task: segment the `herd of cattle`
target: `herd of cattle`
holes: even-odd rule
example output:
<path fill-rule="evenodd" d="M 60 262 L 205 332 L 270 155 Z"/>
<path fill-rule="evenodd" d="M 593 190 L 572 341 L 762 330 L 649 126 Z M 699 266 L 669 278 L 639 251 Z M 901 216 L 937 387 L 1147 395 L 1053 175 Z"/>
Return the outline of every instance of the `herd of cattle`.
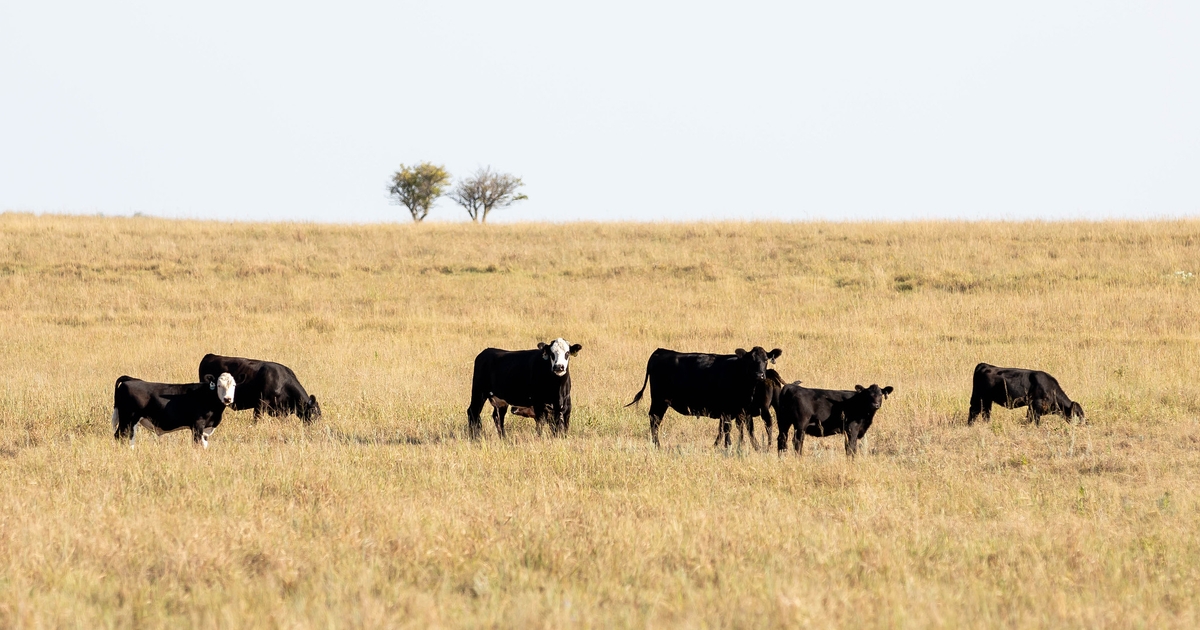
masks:
<path fill-rule="evenodd" d="M 719 420 L 717 442 L 729 447 L 732 422 L 736 422 L 742 436 L 748 430 L 753 448 L 760 448 L 754 432 L 754 417 L 762 417 L 769 444 L 773 424 L 777 424 L 777 449 L 786 452 L 789 433 L 795 453 L 801 454 L 804 436 L 844 435 L 846 453 L 852 457 L 885 399 L 894 392 L 893 386 L 856 385 L 854 390 L 832 390 L 801 387 L 801 380 L 786 384 L 776 371 L 768 368 L 783 352 L 755 346 L 752 350 L 737 349 L 734 354 L 684 353 L 659 348 L 648 359 L 643 386 L 627 407 L 638 403 L 650 386 L 649 422 L 654 446 L 659 446 L 659 428 L 666 411 Z M 316 397 L 308 394 L 291 369 L 279 363 L 209 354 L 199 362 L 199 383 L 181 384 L 153 383 L 123 375 L 116 380 L 112 421 L 115 439 L 128 439 L 132 448 L 138 426 L 161 433 L 191 429 L 194 441 L 207 448 L 209 436 L 220 423 L 225 409 L 253 409 L 255 418 L 264 413 L 279 416 L 295 414 L 307 423 L 322 416 Z M 531 350 L 510 351 L 488 348 L 475 358 L 468 418 L 468 435 L 476 440 L 482 432 L 481 412 L 486 401 L 493 406 L 492 417 L 499 437 L 505 437 L 504 419 L 510 406 L 514 414 L 534 418 L 538 435 L 548 423 L 552 435 L 565 435 L 569 428 L 571 409 L 570 361 L 583 347 L 560 338 Z M 1041 415 L 1052 414 L 1084 420 L 1083 408 L 1067 397 L 1055 378 L 1043 371 L 997 367 L 982 363 L 975 366 L 968 421 L 971 425 L 980 416 L 988 420 L 993 403 L 1010 409 L 1028 406 L 1028 421 L 1039 424 Z"/>

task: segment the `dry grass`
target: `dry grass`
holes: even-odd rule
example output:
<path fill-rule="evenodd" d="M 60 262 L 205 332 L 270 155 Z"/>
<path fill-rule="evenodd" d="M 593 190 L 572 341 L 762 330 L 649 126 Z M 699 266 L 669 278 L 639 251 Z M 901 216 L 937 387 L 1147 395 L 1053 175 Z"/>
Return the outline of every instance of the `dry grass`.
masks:
<path fill-rule="evenodd" d="M 759 626 L 801 623 L 821 627 L 1195 627 L 1200 624 L 1200 507 L 1194 481 L 1200 473 L 1200 324 L 1197 306 L 1200 269 L 1200 222 L 1039 224 L 832 224 L 311 226 L 172 222 L 144 219 L 58 218 L 8 214 L 0 223 L 0 626 Z M 641 384 L 646 357 L 656 347 L 725 352 L 750 344 L 784 348 L 780 373 L 814 386 L 894 385 L 858 460 L 846 462 L 837 437 L 818 442 L 803 459 L 709 448 L 716 423 L 667 415 L 662 452 L 651 448 L 645 409 L 622 409 Z M 252 423 L 248 412 L 231 413 L 202 452 L 184 434 L 141 438 L 134 452 L 113 442 L 109 425 L 113 379 L 123 373 L 156 380 L 190 381 L 200 356 L 209 351 L 275 359 L 291 365 L 322 402 L 325 420 L 306 429 L 294 418 Z M 559 335 L 585 346 L 572 365 L 576 401 L 570 437 L 537 440 L 530 420 L 510 417 L 510 443 L 463 441 L 471 360 L 483 346 L 526 347 Z M 971 371 L 977 361 L 1046 368 L 1088 412 L 1089 425 L 1075 427 L 1055 418 L 1031 428 L 1019 412 L 997 411 L 991 424 L 964 426 Z"/>

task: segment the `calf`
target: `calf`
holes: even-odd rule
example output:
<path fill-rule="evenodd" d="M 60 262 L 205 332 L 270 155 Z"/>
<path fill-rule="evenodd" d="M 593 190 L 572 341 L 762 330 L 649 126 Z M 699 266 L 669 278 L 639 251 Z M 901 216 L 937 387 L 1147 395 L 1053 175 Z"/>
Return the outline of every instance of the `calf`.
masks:
<path fill-rule="evenodd" d="M 569 345 L 565 339 L 559 338 L 548 344 L 539 342 L 537 350 L 508 351 L 494 348 L 483 349 L 475 359 L 470 403 L 467 411 L 469 436 L 473 439 L 479 438 L 482 431 L 481 412 L 485 401 L 493 406 L 493 418 L 499 437 L 505 438 L 504 418 L 510 404 L 515 408 L 526 408 L 534 416 L 538 435 L 542 434 L 542 425 L 548 421 L 553 435 L 565 434 L 568 430 L 571 410 L 571 381 L 568 361 L 583 348 L 580 344 Z"/>
<path fill-rule="evenodd" d="M 1041 416 L 1047 414 L 1061 414 L 1069 420 L 1076 417 L 1085 422 L 1084 410 L 1079 403 L 1071 401 L 1066 395 L 1055 378 L 1046 372 L 1026 369 L 997 367 L 981 362 L 975 367 L 968 419 L 968 425 L 972 425 L 980 414 L 984 420 L 989 420 L 993 403 L 1012 409 L 1028 406 L 1027 417 L 1029 422 L 1039 424 Z"/>
<path fill-rule="evenodd" d="M 642 398 L 648 383 L 651 389 L 651 403 L 649 411 L 650 427 L 654 446 L 660 446 L 659 427 L 667 408 L 675 409 L 679 414 L 722 419 L 722 431 L 726 433 L 726 445 L 730 442 L 724 425 L 731 419 L 737 419 L 740 428 L 747 414 L 757 410 L 755 396 L 758 387 L 765 381 L 768 362 L 773 363 L 783 353 L 779 348 L 769 352 L 757 346 L 750 351 L 738 348 L 733 355 L 698 353 L 683 353 L 661 348 L 654 351 L 648 361 L 643 387 L 626 407 L 636 404 Z M 749 427 L 752 446 L 758 449 L 752 423 Z"/>
<path fill-rule="evenodd" d="M 160 434 L 191 428 L 194 442 L 208 448 L 208 438 L 220 423 L 226 406 L 231 405 L 235 399 L 236 381 L 230 373 L 222 373 L 216 377 L 211 374 L 204 375 L 199 384 L 169 384 L 149 382 L 127 376 L 118 377 L 114 387 L 114 408 L 112 420 L 115 439 L 128 439 L 132 449 L 138 425 Z"/>
<path fill-rule="evenodd" d="M 204 375 L 226 372 L 234 376 L 238 383 L 237 392 L 232 408 L 236 410 L 253 409 L 256 421 L 263 412 L 273 416 L 286 416 L 293 413 L 306 423 L 321 417 L 321 410 L 316 398 L 308 394 L 292 370 L 283 364 L 253 359 L 206 354 L 200 362 L 199 371 L 202 379 Z"/>
<path fill-rule="evenodd" d="M 782 387 L 777 408 L 778 424 L 777 448 L 781 455 L 787 448 L 788 431 L 794 429 L 792 443 L 797 455 L 801 454 L 805 434 L 817 437 L 838 434 L 845 434 L 845 448 L 847 455 L 853 457 L 857 452 L 858 440 L 865 435 L 882 403 L 894 390 L 890 385 L 882 388 L 875 384 L 867 388 L 857 385 L 853 391 L 802 388 L 798 382 Z"/>
<path fill-rule="evenodd" d="M 772 431 L 775 424 L 771 414 L 770 409 L 778 406 L 778 397 L 785 383 L 780 375 L 773 369 L 767 369 L 765 380 L 756 386 L 750 411 L 745 415 L 745 420 L 753 433 L 753 418 L 760 415 L 763 419 L 765 436 L 764 447 L 768 449 L 772 439 Z M 716 448 L 724 435 L 727 448 L 730 442 L 729 433 L 729 423 L 722 419 L 718 420 L 718 433 L 713 445 Z M 739 431 L 739 444 L 743 438 Z"/>

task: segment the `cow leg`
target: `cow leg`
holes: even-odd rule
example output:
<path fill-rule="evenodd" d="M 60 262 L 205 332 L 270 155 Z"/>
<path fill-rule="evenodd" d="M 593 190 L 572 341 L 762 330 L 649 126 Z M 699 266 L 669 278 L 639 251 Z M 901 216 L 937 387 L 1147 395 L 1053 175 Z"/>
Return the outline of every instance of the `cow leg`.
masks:
<path fill-rule="evenodd" d="M 967 423 L 968 426 L 973 425 L 976 420 L 977 416 L 979 416 L 982 411 L 984 401 L 980 398 L 973 397 L 971 398 Z"/>
<path fill-rule="evenodd" d="M 861 425 L 857 422 L 850 422 L 846 428 L 846 455 L 853 458 L 857 453 L 859 434 Z"/>
<path fill-rule="evenodd" d="M 665 413 L 668 408 L 668 404 L 652 400 L 648 415 L 649 415 L 650 428 L 652 436 L 653 443 L 655 447 L 660 447 L 659 432 L 659 428 Z"/>
<path fill-rule="evenodd" d="M 764 451 L 768 450 L 773 440 L 772 434 L 775 423 L 768 407 L 764 407 L 761 412 L 763 419 L 765 438 L 763 445 L 763 449 Z"/>
<path fill-rule="evenodd" d="M 556 404 L 550 410 L 550 429 L 552 437 L 560 437 L 563 433 L 563 413 L 561 407 Z"/>
<path fill-rule="evenodd" d="M 756 438 L 754 430 L 754 416 L 747 415 L 739 416 L 739 425 L 743 424 L 743 420 L 749 435 L 752 448 L 756 451 L 762 450 Z M 741 440 L 739 437 L 739 444 Z"/>
<path fill-rule="evenodd" d="M 543 436 L 543 423 L 546 422 L 546 418 L 547 414 L 545 405 L 535 405 L 533 409 L 536 429 L 536 433 L 539 438 Z"/>
<path fill-rule="evenodd" d="M 208 448 L 208 439 L 214 431 L 214 427 L 209 427 L 202 424 L 193 425 L 193 439 L 195 445 L 199 445 L 206 449 Z"/>
<path fill-rule="evenodd" d="M 1034 425 L 1040 426 L 1040 415 L 1036 407 L 1036 402 L 1031 402 L 1027 410 L 1027 423 L 1036 424 Z"/>
<path fill-rule="evenodd" d="M 123 417 L 114 409 L 114 437 L 117 441 L 128 439 L 130 448 L 133 448 L 136 428 L 136 422 L 131 421 L 130 417 Z"/>
<path fill-rule="evenodd" d="M 482 431 L 482 421 L 480 416 L 486 397 L 479 395 L 473 393 L 471 402 L 467 410 L 468 422 L 468 437 L 471 439 L 480 439 Z"/>
<path fill-rule="evenodd" d="M 568 407 L 563 411 L 562 416 L 563 420 L 562 425 L 562 433 L 564 437 L 568 434 L 571 411 L 570 407 Z"/>
<path fill-rule="evenodd" d="M 787 444 L 788 430 L 789 426 L 781 417 L 778 423 L 776 437 L 777 454 L 782 455 L 787 449 Z"/>
<path fill-rule="evenodd" d="M 508 409 L 508 405 L 501 405 L 493 407 L 493 420 L 497 431 L 500 438 L 503 439 L 506 437 L 505 426 L 505 419 Z"/>

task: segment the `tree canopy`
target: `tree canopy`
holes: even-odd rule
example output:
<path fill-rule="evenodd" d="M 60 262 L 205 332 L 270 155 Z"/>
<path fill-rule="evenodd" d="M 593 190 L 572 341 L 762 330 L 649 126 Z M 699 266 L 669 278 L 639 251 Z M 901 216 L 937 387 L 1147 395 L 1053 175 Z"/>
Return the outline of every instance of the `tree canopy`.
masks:
<path fill-rule="evenodd" d="M 517 191 L 523 184 L 521 179 L 511 174 L 494 172 L 489 166 L 478 170 L 475 174 L 460 181 L 447 196 L 466 210 L 473 221 L 485 223 L 488 215 L 493 209 L 507 207 L 518 201 L 527 200 L 527 196 Z"/>
<path fill-rule="evenodd" d="M 423 162 L 410 167 L 402 164 L 392 177 L 392 182 L 388 189 L 396 204 L 408 208 L 415 222 L 424 221 L 436 199 L 444 194 L 450 183 L 450 176 L 444 167 L 427 162 Z"/>

